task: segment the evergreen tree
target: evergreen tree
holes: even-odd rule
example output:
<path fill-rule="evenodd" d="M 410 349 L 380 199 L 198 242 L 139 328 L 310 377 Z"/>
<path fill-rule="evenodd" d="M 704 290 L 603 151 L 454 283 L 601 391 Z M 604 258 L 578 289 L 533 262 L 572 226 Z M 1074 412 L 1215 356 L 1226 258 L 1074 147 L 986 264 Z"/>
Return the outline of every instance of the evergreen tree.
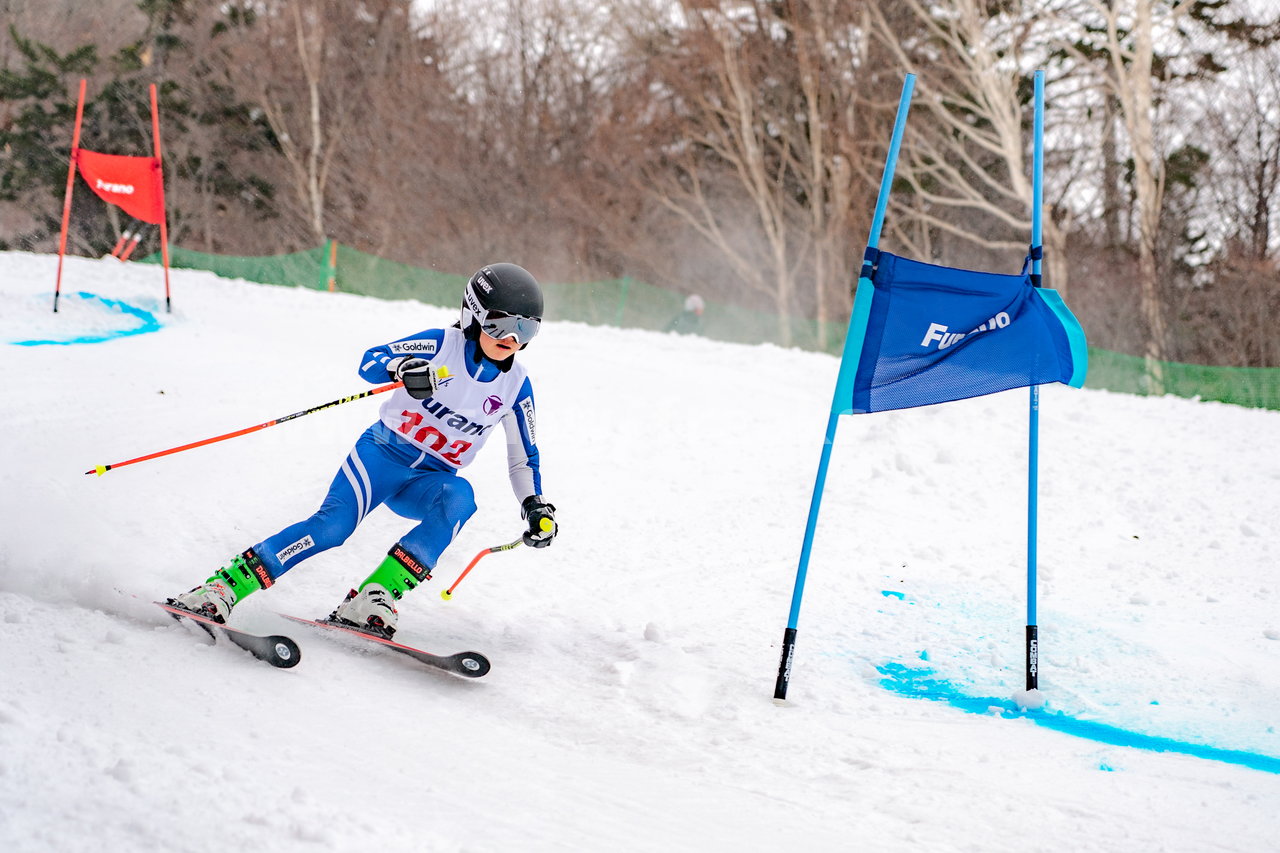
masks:
<path fill-rule="evenodd" d="M 12 202 L 28 210 L 36 221 L 34 227 L 25 234 L 0 235 L 0 249 L 48 248 L 50 234 L 56 240 L 60 225 L 61 204 L 50 205 L 50 198 L 60 200 L 65 185 L 76 106 L 74 81 L 93 72 L 99 61 L 95 45 L 84 45 L 64 55 L 46 45 L 24 38 L 11 26 L 10 35 L 24 62 L 21 69 L 0 68 L 0 102 L 5 105 L 0 122 L 0 202 Z"/>

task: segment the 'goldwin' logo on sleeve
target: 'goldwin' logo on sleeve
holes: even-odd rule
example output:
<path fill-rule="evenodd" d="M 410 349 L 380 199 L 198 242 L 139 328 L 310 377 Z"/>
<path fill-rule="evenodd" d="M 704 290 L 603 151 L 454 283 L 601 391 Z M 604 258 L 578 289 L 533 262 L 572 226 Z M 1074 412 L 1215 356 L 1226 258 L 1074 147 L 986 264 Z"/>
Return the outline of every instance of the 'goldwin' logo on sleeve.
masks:
<path fill-rule="evenodd" d="M 392 353 L 399 354 L 421 353 L 430 354 L 435 354 L 437 351 L 437 342 L 433 340 L 409 340 L 390 344 L 389 347 Z"/>
<path fill-rule="evenodd" d="M 519 404 L 523 412 L 530 443 L 536 445 L 536 431 L 535 414 L 532 400 L 527 398 L 520 401 Z"/>

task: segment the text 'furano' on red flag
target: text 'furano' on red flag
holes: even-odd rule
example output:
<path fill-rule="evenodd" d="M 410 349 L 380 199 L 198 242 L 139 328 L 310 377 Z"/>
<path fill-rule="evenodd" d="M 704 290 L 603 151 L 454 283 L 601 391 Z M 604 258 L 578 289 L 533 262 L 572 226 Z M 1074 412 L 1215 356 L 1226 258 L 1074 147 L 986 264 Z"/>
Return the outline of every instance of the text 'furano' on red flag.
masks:
<path fill-rule="evenodd" d="M 153 224 L 160 224 L 164 216 L 163 194 L 160 175 L 160 161 L 153 157 L 129 156 L 105 154 L 80 148 L 73 152 L 80 172 L 93 191 L 104 200 L 119 207 L 136 219 Z"/>

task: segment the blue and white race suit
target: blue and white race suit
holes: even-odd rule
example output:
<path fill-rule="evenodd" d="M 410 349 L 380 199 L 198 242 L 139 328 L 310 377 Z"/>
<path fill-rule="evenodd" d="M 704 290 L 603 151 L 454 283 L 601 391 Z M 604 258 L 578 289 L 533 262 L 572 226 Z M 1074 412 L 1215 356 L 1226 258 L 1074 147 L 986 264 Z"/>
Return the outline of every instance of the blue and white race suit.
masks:
<path fill-rule="evenodd" d="M 365 380 L 378 385 L 388 381 L 387 363 L 400 356 L 420 357 L 448 370 L 432 397 L 417 401 L 402 388 L 392 391 L 380 409 L 380 420 L 362 433 L 333 480 L 318 512 L 253 546 L 274 579 L 306 559 L 345 542 L 368 513 L 381 504 L 419 523 L 398 542 L 427 567 L 434 568 L 439 558 L 477 508 L 471 484 L 457 472 L 470 463 L 500 422 L 506 434 L 510 479 L 517 501 L 542 492 L 532 389 L 524 367 L 512 359 L 506 370 L 480 355 L 477 341 L 467 340 L 459 328 L 431 329 L 367 350 L 358 371 Z"/>

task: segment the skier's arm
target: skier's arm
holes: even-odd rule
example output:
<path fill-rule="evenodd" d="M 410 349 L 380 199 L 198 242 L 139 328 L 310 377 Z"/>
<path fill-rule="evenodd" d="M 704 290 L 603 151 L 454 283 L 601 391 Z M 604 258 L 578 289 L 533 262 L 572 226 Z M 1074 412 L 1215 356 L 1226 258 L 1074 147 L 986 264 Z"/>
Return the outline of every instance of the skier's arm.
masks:
<path fill-rule="evenodd" d="M 396 368 L 409 359 L 418 359 L 430 361 L 440 349 L 444 336 L 444 331 L 440 329 L 430 329 L 389 343 L 370 348 L 364 354 L 358 371 L 362 378 L 375 385 L 397 380 Z"/>
<path fill-rule="evenodd" d="M 536 419 L 533 395 L 530 382 L 526 378 L 512 406 L 502 418 L 507 440 L 508 464 L 508 474 L 517 501 L 522 502 L 531 496 L 541 494 L 540 459 L 536 441 Z"/>
<path fill-rule="evenodd" d="M 531 385 L 527 377 L 512 407 L 502 419 L 507 438 L 509 475 L 514 493 L 521 506 L 521 515 L 530 527 L 523 537 L 527 545 L 540 548 L 548 546 L 558 533 L 558 526 L 554 518 L 555 507 L 543 498 L 539 463 L 540 457 L 536 442 L 536 415 Z"/>

